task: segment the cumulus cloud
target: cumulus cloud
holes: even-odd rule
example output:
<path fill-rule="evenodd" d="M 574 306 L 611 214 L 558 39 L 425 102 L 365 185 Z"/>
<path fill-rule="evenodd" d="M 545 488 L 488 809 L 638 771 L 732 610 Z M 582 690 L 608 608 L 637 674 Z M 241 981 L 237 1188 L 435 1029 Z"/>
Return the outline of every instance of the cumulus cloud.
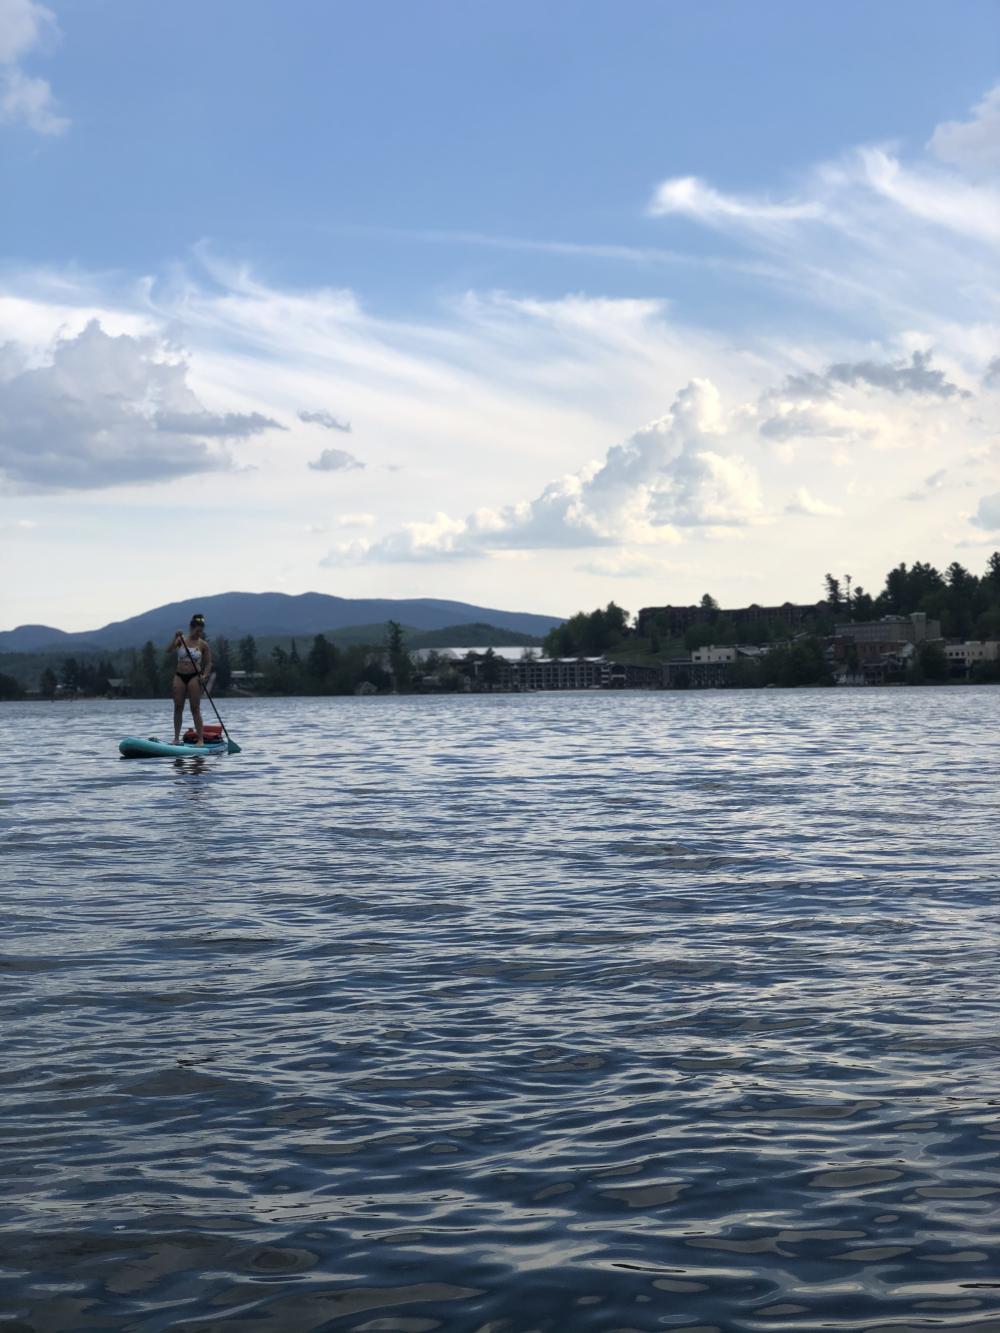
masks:
<path fill-rule="evenodd" d="M 669 413 L 608 450 L 604 458 L 548 483 L 536 498 L 496 509 L 482 508 L 458 520 L 440 512 L 431 521 L 411 523 L 372 544 L 362 540 L 336 547 L 326 558 L 327 565 L 364 560 L 380 562 L 414 562 L 476 557 L 505 550 L 572 549 L 635 543 L 652 545 L 679 541 L 678 528 L 738 528 L 762 520 L 763 508 L 756 472 L 744 458 L 729 451 L 726 422 L 716 388 L 707 380 L 692 381 L 678 394 Z"/>
<path fill-rule="evenodd" d="M 1000 387 L 1000 356 L 992 359 L 987 366 L 983 376 L 983 387 L 988 388 Z"/>
<path fill-rule="evenodd" d="M 719 583 L 762 598 L 764 581 L 811 580 L 829 540 L 850 542 L 858 558 L 881 560 L 884 548 L 918 550 L 921 541 L 979 532 L 957 508 L 972 461 L 982 459 L 979 485 L 965 493 L 971 511 L 996 465 L 990 383 L 1000 384 L 996 313 L 1000 308 L 993 186 L 964 179 L 956 166 L 879 149 L 858 151 L 812 170 L 780 197 L 764 182 L 737 199 L 703 188 L 669 192 L 655 229 L 669 227 L 671 213 L 727 229 L 725 260 L 754 284 L 754 317 L 735 333 L 690 324 L 682 301 L 593 299 L 584 294 L 556 300 L 479 292 L 446 302 L 422 319 L 374 316 L 350 292 L 271 288 L 243 267 L 209 267 L 210 283 L 188 274 L 182 293 L 160 283 L 132 297 L 75 274 L 8 276 L 0 300 L 0 327 L 35 351 L 56 326 L 79 331 L 85 309 L 138 336 L 153 314 L 177 323 L 197 357 L 198 389 L 206 403 L 245 408 L 234 387 L 261 383 L 260 413 L 298 426 L 301 411 L 341 421 L 328 403 L 348 404 L 366 428 L 365 504 L 392 521 L 347 527 L 326 514 L 332 562 L 491 558 L 483 577 L 500 582 L 499 558 L 541 549 L 554 581 L 585 559 L 593 577 L 625 576 L 624 553 L 676 552 L 670 544 L 697 539 L 699 564 Z M 226 497 L 286 505 L 300 529 L 316 514 L 316 483 L 304 465 L 329 439 L 318 434 L 305 458 L 286 455 Z M 664 394 L 694 377 L 719 384 L 733 410 L 704 413 L 703 429 L 684 435 L 680 405 L 663 418 Z M 789 568 L 786 542 L 746 539 L 738 555 L 731 544 L 768 517 L 794 527 L 796 559 Z M 849 519 L 785 516 L 787 502 L 811 511 L 834 498 L 852 511 Z M 166 412 L 196 414 L 203 408 L 163 403 L 144 410 L 161 446 Z M 215 457 L 227 445 L 220 425 L 193 437 Z M 923 479 L 946 466 L 953 485 L 931 490 Z M 307 579 L 314 543 L 303 541 L 297 577 Z M 7 367 L 0 347 L 0 382 L 29 364 Z M 906 492 L 927 491 L 924 507 L 905 503 Z M 335 494 L 350 491 L 349 481 L 327 483 Z M 742 265 L 736 242 L 756 252 Z M 392 472 L 392 459 L 408 460 L 405 474 Z M 653 424 L 629 437 L 630 420 Z M 965 385 L 983 396 L 973 411 Z M 317 418 L 301 427 L 337 430 Z M 262 555 L 254 574 L 271 577 Z"/>
<path fill-rule="evenodd" d="M 76 336 L 57 340 L 47 364 L 21 370 L 0 381 L 0 470 L 8 490 L 90 489 L 142 482 L 154 482 L 233 465 L 227 452 L 207 445 L 206 439 L 256 434 L 277 424 L 259 414 L 214 414 L 207 411 L 187 384 L 187 366 L 156 337 L 110 336 L 95 319 Z"/>
<path fill-rule="evenodd" d="M 27 75 L 21 67 L 21 60 L 52 40 L 58 32 L 54 16 L 50 10 L 32 0 L 0 0 L 0 123 L 22 124 L 38 133 L 57 136 L 68 127 L 69 121 L 57 113 L 51 88 L 43 78 Z"/>
<path fill-rule="evenodd" d="M 1000 84 L 991 89 L 975 108 L 970 119 L 946 121 L 937 127 L 929 140 L 928 147 L 939 159 L 952 165 L 976 172 L 1000 172 Z"/>
<path fill-rule="evenodd" d="M 324 449 L 317 459 L 309 462 L 308 466 L 314 470 L 326 472 L 347 471 L 365 468 L 366 464 L 347 451 L 336 449 Z"/>
<path fill-rule="evenodd" d="M 842 510 L 813 496 L 805 487 L 800 487 L 793 498 L 786 506 L 786 512 L 790 514 L 813 517 L 832 517 L 842 515 Z"/>
<path fill-rule="evenodd" d="M 351 433 L 351 423 L 338 418 L 328 411 L 322 410 L 311 411 L 301 410 L 298 415 L 299 420 L 307 424 L 316 424 L 328 429 L 347 433 Z"/>

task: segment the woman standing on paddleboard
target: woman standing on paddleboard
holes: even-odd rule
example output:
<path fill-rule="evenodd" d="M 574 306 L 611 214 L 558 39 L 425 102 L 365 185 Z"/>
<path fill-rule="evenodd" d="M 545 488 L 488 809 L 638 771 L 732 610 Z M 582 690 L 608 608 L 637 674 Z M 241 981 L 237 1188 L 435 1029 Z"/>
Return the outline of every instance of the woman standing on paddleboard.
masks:
<path fill-rule="evenodd" d="M 198 746 L 204 743 L 201 703 L 202 682 L 208 678 L 211 672 L 211 651 L 208 643 L 203 636 L 205 621 L 203 615 L 192 615 L 187 637 L 181 629 L 177 631 L 166 652 L 177 654 L 175 673 L 172 682 L 172 691 L 174 706 L 174 745 L 180 743 L 185 700 L 189 702 Z"/>

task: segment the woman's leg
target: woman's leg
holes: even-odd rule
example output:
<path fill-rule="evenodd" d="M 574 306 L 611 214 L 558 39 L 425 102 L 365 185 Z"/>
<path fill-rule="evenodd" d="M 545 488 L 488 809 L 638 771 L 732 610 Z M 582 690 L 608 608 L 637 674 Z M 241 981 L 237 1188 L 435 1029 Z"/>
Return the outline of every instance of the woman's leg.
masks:
<path fill-rule="evenodd" d="M 187 690 L 194 727 L 197 735 L 197 744 L 202 745 L 204 740 L 203 733 L 203 723 L 200 706 L 201 698 L 201 689 L 200 682 L 196 678 L 187 684 Z"/>
<path fill-rule="evenodd" d="M 188 687 L 175 675 L 172 680 L 172 694 L 174 706 L 173 714 L 174 738 L 174 744 L 179 744 L 183 717 L 184 703 Z"/>

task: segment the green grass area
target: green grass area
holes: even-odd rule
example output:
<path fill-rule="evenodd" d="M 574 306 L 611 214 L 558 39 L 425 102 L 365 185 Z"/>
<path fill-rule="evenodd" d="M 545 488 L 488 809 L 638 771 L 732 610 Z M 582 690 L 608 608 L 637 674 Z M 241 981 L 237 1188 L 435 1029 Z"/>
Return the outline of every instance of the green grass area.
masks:
<path fill-rule="evenodd" d="M 690 656 L 683 639 L 659 639 L 655 644 L 649 638 L 636 635 L 631 635 L 619 645 L 608 650 L 607 655 L 611 660 L 627 665 L 654 666 L 673 659 Z"/>

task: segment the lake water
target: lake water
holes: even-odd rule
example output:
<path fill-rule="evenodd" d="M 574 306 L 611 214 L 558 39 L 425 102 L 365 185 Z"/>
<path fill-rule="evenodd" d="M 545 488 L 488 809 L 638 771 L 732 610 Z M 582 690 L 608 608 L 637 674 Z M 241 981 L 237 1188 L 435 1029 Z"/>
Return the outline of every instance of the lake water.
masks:
<path fill-rule="evenodd" d="M 512 1330 L 1000 1330 L 999 688 L 972 688 L 232 701 L 223 710 L 243 754 L 192 761 L 118 759 L 121 734 L 169 734 L 169 702 L 2 705 L 2 831 L 0 1333 L 67 1331 Z"/>

